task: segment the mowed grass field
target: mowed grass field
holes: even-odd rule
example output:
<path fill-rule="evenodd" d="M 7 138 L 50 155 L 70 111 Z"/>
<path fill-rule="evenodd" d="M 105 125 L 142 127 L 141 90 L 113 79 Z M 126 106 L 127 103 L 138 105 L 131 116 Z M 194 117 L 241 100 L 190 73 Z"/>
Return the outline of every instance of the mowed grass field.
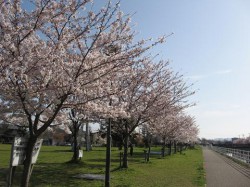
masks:
<path fill-rule="evenodd" d="M 182 155 L 178 153 L 164 158 L 160 158 L 160 155 L 153 155 L 148 163 L 144 162 L 143 148 L 134 148 L 134 153 L 133 157 L 129 156 L 129 169 L 119 169 L 119 152 L 117 148 L 112 148 L 111 175 L 111 186 L 118 187 L 188 187 L 205 186 L 202 151 L 200 147 L 196 147 L 195 149 L 185 150 Z M 105 174 L 105 148 L 99 147 L 95 148 L 90 152 L 85 152 L 84 150 L 82 161 L 78 164 L 69 163 L 72 156 L 72 152 L 70 152 L 70 147 L 62 146 L 42 146 L 42 148 L 36 164 L 34 167 L 30 183 L 30 186 L 39 187 L 74 187 L 87 186 L 95 187 L 104 186 L 104 181 L 76 179 L 72 176 L 79 174 L 84 174 L 88 173 L 95 174 Z M 11 145 L 0 144 L 0 186 L 5 184 L 1 181 L 6 181 L 8 170 Z M 18 166 L 15 174 L 14 185 L 12 186 L 19 186 L 20 177 L 22 169 L 22 166 Z M 161 147 L 154 147 L 152 151 L 160 151 Z"/>

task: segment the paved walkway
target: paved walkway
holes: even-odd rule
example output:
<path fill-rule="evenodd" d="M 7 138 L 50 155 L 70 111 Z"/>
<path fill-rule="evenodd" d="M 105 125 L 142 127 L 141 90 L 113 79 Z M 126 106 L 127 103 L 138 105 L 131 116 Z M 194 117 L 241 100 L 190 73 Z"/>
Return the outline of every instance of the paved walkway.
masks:
<path fill-rule="evenodd" d="M 205 166 L 207 185 L 206 187 L 250 187 L 250 170 L 247 169 L 239 165 L 227 158 L 207 148 L 203 148 L 203 154 L 205 162 Z"/>

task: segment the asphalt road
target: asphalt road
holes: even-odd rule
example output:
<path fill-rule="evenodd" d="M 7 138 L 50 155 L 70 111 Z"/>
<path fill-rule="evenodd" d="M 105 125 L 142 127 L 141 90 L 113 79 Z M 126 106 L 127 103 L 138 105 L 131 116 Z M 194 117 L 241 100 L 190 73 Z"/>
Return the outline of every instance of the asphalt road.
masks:
<path fill-rule="evenodd" d="M 207 183 L 206 187 L 250 187 L 250 175 L 248 175 L 250 171 L 250 170 L 237 164 L 229 159 L 207 148 L 203 148 L 203 154 L 205 163 L 204 164 L 205 169 L 206 173 L 206 179 Z"/>

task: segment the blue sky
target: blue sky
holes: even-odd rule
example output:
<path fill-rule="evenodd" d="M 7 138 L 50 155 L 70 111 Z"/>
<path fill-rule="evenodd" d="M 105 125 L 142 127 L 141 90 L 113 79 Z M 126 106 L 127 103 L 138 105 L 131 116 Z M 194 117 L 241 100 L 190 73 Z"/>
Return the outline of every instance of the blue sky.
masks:
<path fill-rule="evenodd" d="M 189 109 L 188 112 L 196 117 L 196 121 L 200 129 L 200 137 L 211 138 L 217 138 L 238 137 L 243 135 L 248 136 L 250 132 L 250 25 L 250 1 L 246 0 L 191 0 L 187 1 L 183 0 L 174 1 L 166 0 L 121 0 L 121 9 L 126 13 L 136 13 L 132 18 L 132 23 L 136 23 L 135 30 L 139 31 L 138 38 L 156 38 L 161 35 L 173 33 L 175 34 L 168 38 L 166 43 L 156 48 L 154 52 L 160 53 L 160 59 L 171 60 L 171 65 L 175 70 L 184 74 L 188 81 L 195 83 L 194 89 L 198 89 L 197 93 L 190 99 L 197 102 L 197 106 Z"/>

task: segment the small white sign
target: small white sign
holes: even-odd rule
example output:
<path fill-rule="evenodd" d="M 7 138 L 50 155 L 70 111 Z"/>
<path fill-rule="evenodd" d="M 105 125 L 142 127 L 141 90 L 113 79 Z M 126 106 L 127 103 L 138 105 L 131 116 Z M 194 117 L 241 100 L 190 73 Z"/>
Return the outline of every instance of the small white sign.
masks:
<path fill-rule="evenodd" d="M 15 137 L 14 141 L 12 145 L 11 163 L 11 166 L 14 166 L 23 165 L 23 164 L 25 157 L 25 152 L 27 144 L 28 139 L 23 137 Z M 40 150 L 42 143 L 43 140 L 41 139 L 37 141 L 35 146 L 34 147 L 32 155 L 32 164 L 36 163 L 37 158 L 40 151 Z"/>
<path fill-rule="evenodd" d="M 79 150 L 79 158 L 82 158 L 83 156 L 83 151 L 81 150 Z"/>
<path fill-rule="evenodd" d="M 39 139 L 36 143 L 34 149 L 33 148 L 32 159 L 32 164 L 35 164 L 37 160 L 41 147 L 43 140 L 44 139 Z"/>

